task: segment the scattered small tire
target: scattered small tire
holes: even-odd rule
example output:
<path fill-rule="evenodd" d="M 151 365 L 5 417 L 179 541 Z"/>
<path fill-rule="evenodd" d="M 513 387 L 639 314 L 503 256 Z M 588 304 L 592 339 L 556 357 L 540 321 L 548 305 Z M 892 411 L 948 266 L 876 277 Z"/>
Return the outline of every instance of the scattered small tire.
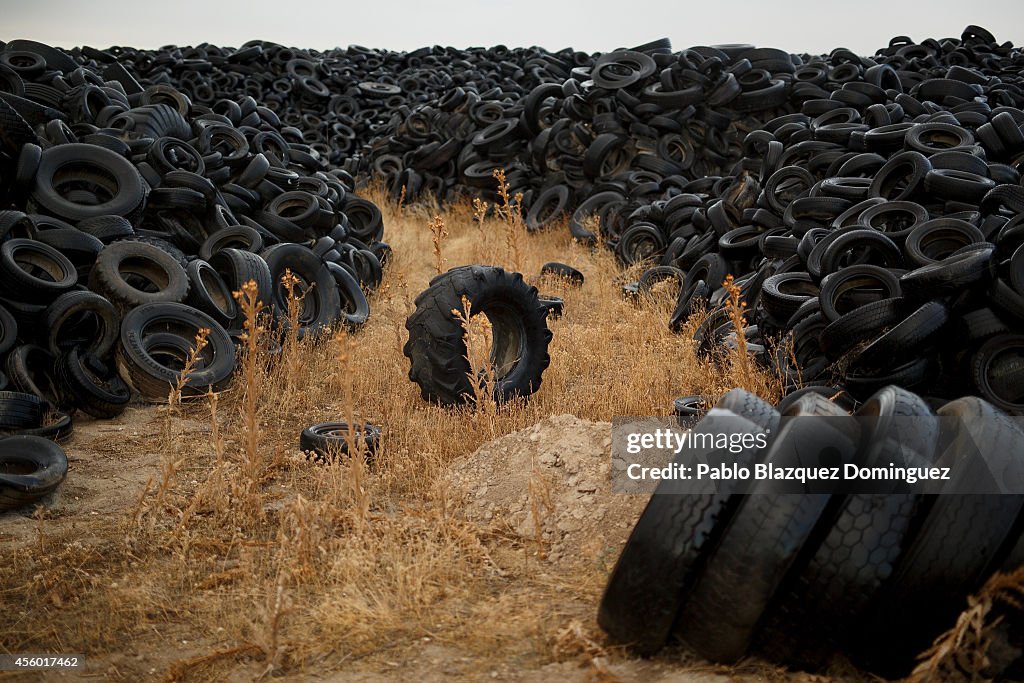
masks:
<path fill-rule="evenodd" d="M 37 502 L 55 490 L 65 479 L 68 469 L 68 461 L 63 449 L 52 441 L 36 436 L 15 435 L 0 439 L 0 511 L 19 509 Z"/>
<path fill-rule="evenodd" d="M 371 460 L 378 450 L 381 433 L 380 427 L 367 423 L 358 423 L 351 426 L 345 422 L 328 422 L 311 425 L 305 428 L 300 435 L 299 447 L 307 456 L 320 461 L 330 460 L 340 455 L 349 455 L 350 441 L 354 444 L 360 444 L 356 447 L 363 452 L 366 459 Z"/>
<path fill-rule="evenodd" d="M 583 273 L 573 267 L 563 263 L 557 262 L 547 262 L 541 268 L 540 275 L 553 275 L 564 279 L 574 285 L 581 286 L 585 280 Z"/>

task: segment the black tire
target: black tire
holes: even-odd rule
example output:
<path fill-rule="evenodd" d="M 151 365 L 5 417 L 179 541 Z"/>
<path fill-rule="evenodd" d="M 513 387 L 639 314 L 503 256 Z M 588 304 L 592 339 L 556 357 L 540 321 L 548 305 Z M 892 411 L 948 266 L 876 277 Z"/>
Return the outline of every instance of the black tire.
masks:
<path fill-rule="evenodd" d="M 73 143 L 56 145 L 43 151 L 32 192 L 32 201 L 41 211 L 74 222 L 95 216 L 110 215 L 125 216 L 131 221 L 141 209 L 146 197 L 145 183 L 131 162 L 114 152 L 91 144 Z M 81 203 L 67 199 L 62 192 L 68 182 L 88 183 L 97 190 L 95 203 Z"/>
<path fill-rule="evenodd" d="M 868 193 L 868 197 L 879 197 L 891 201 L 906 200 L 914 196 L 922 184 L 927 173 L 931 170 L 931 166 L 926 157 L 919 152 L 913 151 L 905 151 L 893 155 L 879 170 L 875 175 Z"/>
<path fill-rule="evenodd" d="M 15 431 L 37 427 L 41 424 L 46 406 L 44 400 L 34 394 L 15 391 L 0 391 L 0 432 Z"/>
<path fill-rule="evenodd" d="M 971 355 L 970 368 L 972 385 L 980 396 L 998 408 L 1012 415 L 1024 415 L 1024 374 L 1021 363 L 1024 352 L 1024 334 L 999 334 L 988 339 Z"/>
<path fill-rule="evenodd" d="M 484 313 L 491 322 L 493 339 L 491 358 L 495 371 L 494 399 L 502 403 L 514 397 L 526 397 L 539 389 L 543 373 L 550 361 L 547 349 L 552 336 L 546 321 L 547 310 L 539 301 L 536 288 L 525 283 L 521 274 L 509 272 L 499 267 L 475 265 L 453 269 L 435 278 L 429 288 L 415 298 L 416 309 L 406 322 L 409 338 L 403 349 L 411 364 L 409 378 L 419 385 L 423 399 L 447 406 L 468 403 L 473 395 L 464 331 L 452 311 L 463 311 L 462 296 L 471 301 L 473 314 Z"/>
<path fill-rule="evenodd" d="M 78 276 L 77 271 L 72 263 L 61 253 L 49 245 L 33 240 L 22 238 L 15 238 L 4 242 L 0 248 L 0 286 L 7 296 L 28 303 L 48 303 L 75 286 Z"/>
<path fill-rule="evenodd" d="M 890 299 L 900 296 L 899 279 L 888 270 L 879 266 L 865 264 L 846 267 L 825 276 L 821 282 L 820 301 L 820 311 L 829 322 L 833 322 L 845 314 L 865 304 L 884 299 Z"/>
<path fill-rule="evenodd" d="M 925 649 L 939 633 L 953 626 L 968 594 L 979 586 L 994 563 L 999 562 L 1015 538 L 1008 538 L 1021 510 L 1024 495 L 947 494 L 932 496 L 922 508 L 915 525 L 918 529 L 907 544 L 894 572 L 876 595 L 852 637 L 851 651 L 855 662 L 886 676 L 904 676 L 913 665 L 915 655 Z M 951 402 L 937 411 L 940 416 L 962 418 L 960 428 L 968 432 L 963 440 L 957 438 L 950 446 L 952 453 L 936 454 L 936 462 L 955 466 L 951 476 L 969 481 L 978 466 L 984 467 L 985 453 L 1010 453 L 1016 450 L 1024 437 L 1011 422 L 983 401 L 973 397 Z M 980 452 L 963 449 L 963 442 L 986 445 Z M 966 466 L 957 471 L 955 464 L 966 461 Z"/>
<path fill-rule="evenodd" d="M 909 492 L 900 492 L 894 482 L 889 491 L 851 494 L 844 497 L 822 542 L 789 584 L 766 618 L 757 639 L 758 649 L 773 660 L 809 670 L 817 669 L 845 641 L 847 633 L 885 580 L 891 574 L 904 546 L 904 540 L 911 531 L 913 516 L 918 507 L 919 496 Z M 884 465 L 909 451 L 919 456 L 916 462 L 907 464 L 929 466 L 933 460 L 939 425 L 927 405 L 917 395 L 889 386 L 865 402 L 857 417 L 875 416 L 874 432 L 862 438 L 862 446 L 874 446 L 871 455 L 861 456 L 867 465 Z M 907 434 L 907 427 L 921 426 L 917 433 Z M 916 419 L 893 421 L 891 417 Z"/>
<path fill-rule="evenodd" d="M 0 439 L 0 511 L 18 509 L 39 501 L 59 487 L 67 475 L 68 461 L 62 448 L 51 441 L 35 436 L 18 435 Z"/>
<path fill-rule="evenodd" d="M 82 347 L 90 353 L 102 358 L 107 356 L 117 341 L 120 325 L 120 317 L 116 309 L 106 298 L 90 291 L 71 291 L 60 296 L 43 312 L 41 323 L 46 335 L 46 347 L 55 358 L 71 347 Z"/>
<path fill-rule="evenodd" d="M 990 245 L 978 245 L 969 250 L 921 267 L 904 274 L 900 279 L 901 290 L 908 298 L 921 301 L 958 293 L 968 286 L 979 286 L 993 280 L 995 276 L 994 248 Z"/>
<path fill-rule="evenodd" d="M 569 265 L 557 262 L 548 262 L 543 265 L 540 271 L 541 275 L 553 275 L 565 279 L 571 284 L 579 286 L 583 284 L 585 279 L 583 273 Z"/>
<path fill-rule="evenodd" d="M 850 365 L 857 370 L 878 371 L 898 365 L 912 356 L 921 352 L 922 348 L 947 326 L 950 318 L 948 309 L 942 302 L 935 301 L 926 303 L 898 324 L 890 329 L 861 351 Z"/>
<path fill-rule="evenodd" d="M 4 100 L 0 99 L 0 145 L 5 153 L 15 157 L 27 144 L 37 144 L 39 140 L 32 128 L 13 107 Z"/>
<path fill-rule="evenodd" d="M 88 275 L 100 251 L 104 248 L 104 244 L 98 239 L 73 228 L 69 227 L 43 230 L 38 233 L 36 240 L 54 248 L 66 257 L 74 266 L 77 272 L 77 282 L 82 283 L 87 281 Z"/>
<path fill-rule="evenodd" d="M 18 391 L 39 397 L 47 407 L 57 408 L 63 404 L 61 389 L 55 374 L 55 357 L 45 348 L 30 344 L 23 344 L 12 350 L 8 355 L 6 361 L 6 369 L 10 384 Z"/>
<path fill-rule="evenodd" d="M 122 241 L 107 246 L 100 253 L 90 273 L 90 289 L 104 296 L 123 313 L 142 304 L 165 302 L 179 303 L 185 300 L 189 290 L 189 279 L 183 268 L 173 257 L 155 246 L 134 241 Z"/>
<path fill-rule="evenodd" d="M 243 225 L 236 225 L 220 229 L 214 233 L 202 243 L 198 256 L 205 261 L 209 261 L 216 252 L 226 248 L 234 248 L 259 254 L 264 248 L 264 242 L 262 236 L 253 228 Z"/>
<path fill-rule="evenodd" d="M 104 244 L 110 244 L 116 241 L 130 238 L 135 236 L 135 231 L 131 223 L 121 216 L 111 215 L 101 215 L 88 218 L 79 222 L 76 227 L 83 232 L 97 238 Z"/>
<path fill-rule="evenodd" d="M 201 259 L 196 259 L 188 263 L 185 270 L 190 282 L 187 303 L 212 317 L 225 327 L 230 327 L 239 315 L 238 307 L 231 291 L 220 275 L 209 263 Z"/>
<path fill-rule="evenodd" d="M 367 461 L 372 460 L 378 449 L 381 432 L 380 427 L 367 423 L 357 423 L 351 428 L 347 422 L 328 422 L 308 426 L 300 433 L 299 448 L 305 452 L 307 457 L 322 462 L 332 459 L 340 455 L 348 455 L 350 438 L 355 442 L 363 441 L 361 448 Z"/>
<path fill-rule="evenodd" d="M 18 334 L 18 326 L 15 318 L 4 306 L 0 305 L 0 358 L 17 344 Z"/>
<path fill-rule="evenodd" d="M 794 495 L 787 484 L 780 487 L 770 479 L 755 482 L 752 494 L 743 499 L 713 551 L 709 554 L 700 577 L 688 594 L 677 623 L 677 635 L 700 655 L 713 661 L 727 663 L 735 661 L 745 653 L 764 611 L 783 583 L 792 565 L 810 541 L 833 495 L 819 492 Z M 811 393 L 796 404 L 790 414 L 810 414 L 831 417 L 828 421 L 793 420 L 782 427 L 763 458 L 778 467 L 799 464 L 802 449 L 816 440 L 829 444 L 844 462 L 852 462 L 857 450 L 856 423 L 840 409 L 822 397 Z"/>
<path fill-rule="evenodd" d="M 232 293 L 239 292 L 245 283 L 252 281 L 256 283 L 256 298 L 265 308 L 271 305 L 273 285 L 269 268 L 263 258 L 251 252 L 230 248 L 225 248 L 213 254 L 210 260 L 210 265 L 220 274 Z M 243 321 L 241 307 L 239 303 L 238 316 L 228 328 L 232 329 L 241 329 Z"/>
<path fill-rule="evenodd" d="M 705 481 L 700 492 L 680 492 L 675 482 L 662 479 L 633 529 L 608 580 L 598 611 L 598 622 L 615 643 L 631 644 L 641 654 L 653 654 L 668 641 L 685 592 L 699 576 L 707 550 L 714 546 L 740 498 L 737 492 L 743 484 L 734 480 L 724 480 L 715 484 Z M 695 432 L 757 434 L 763 430 L 749 420 L 724 411 L 709 422 L 706 418 L 693 427 Z M 693 451 L 677 456 L 674 461 L 696 457 L 711 463 L 735 462 L 748 467 L 759 460 L 762 451 L 751 446 L 736 454 L 720 453 L 712 448 L 700 453 Z"/>
<path fill-rule="evenodd" d="M 832 322 L 822 331 L 820 341 L 822 351 L 829 360 L 836 360 L 859 344 L 874 337 L 886 328 L 899 323 L 905 316 L 906 302 L 901 298 L 893 298 L 866 304 L 844 315 Z"/>
<path fill-rule="evenodd" d="M 946 259 L 962 247 L 983 242 L 985 237 L 978 228 L 971 224 L 955 218 L 937 218 L 920 224 L 911 231 L 905 240 L 904 251 L 908 263 L 918 267 L 936 263 Z"/>
<path fill-rule="evenodd" d="M 112 418 L 123 413 L 131 398 L 131 392 L 128 386 L 118 375 L 114 367 L 103 362 L 97 357 L 91 354 L 82 353 L 78 348 L 73 348 L 57 360 L 56 373 L 68 394 L 69 402 L 77 408 L 88 414 L 98 418 Z"/>
<path fill-rule="evenodd" d="M 336 282 L 341 301 L 341 317 L 345 325 L 352 330 L 366 323 L 370 314 L 369 304 L 363 291 L 357 279 L 345 268 L 335 263 L 327 263 L 327 268 Z"/>
<path fill-rule="evenodd" d="M 677 417 L 692 418 L 704 416 L 711 404 L 711 400 L 709 397 L 700 395 L 692 395 L 677 398 L 673 400 L 673 407 L 672 414 Z"/>
<path fill-rule="evenodd" d="M 807 272 L 792 272 L 778 273 L 767 278 L 762 287 L 759 301 L 764 310 L 778 320 L 789 320 L 804 302 L 819 295 L 820 289 Z"/>
<path fill-rule="evenodd" d="M 865 371 L 851 365 L 844 377 L 846 387 L 852 396 L 863 401 L 876 392 L 889 385 L 895 385 L 921 392 L 926 392 L 940 375 L 940 366 L 934 351 L 923 349 L 910 360 L 890 366 L 881 371 Z"/>
<path fill-rule="evenodd" d="M 199 360 L 184 384 L 184 394 L 203 393 L 208 386 L 218 391 L 228 382 L 235 367 L 235 351 L 227 331 L 208 315 L 183 304 L 160 302 L 145 304 L 130 311 L 123 319 L 117 353 L 118 371 L 149 402 L 166 402 L 172 385 L 177 384 L 182 366 L 194 344 L 195 338 L 201 327 L 209 329 L 208 343 L 199 356 Z"/>
<path fill-rule="evenodd" d="M 685 279 L 685 274 L 679 269 L 673 266 L 655 266 L 645 270 L 640 276 L 637 285 L 637 293 L 651 297 L 655 295 L 654 286 L 659 283 L 674 280 L 676 285 L 667 292 L 663 290 L 659 293 L 674 300 L 678 299 L 678 294 L 682 289 Z"/>
<path fill-rule="evenodd" d="M 298 319 L 299 327 L 298 334 L 300 338 L 307 334 L 319 335 L 333 328 L 341 314 L 341 303 L 337 284 L 323 261 L 307 247 L 297 244 L 279 244 L 267 248 L 261 254 L 271 272 L 272 298 L 276 316 L 283 325 L 288 315 L 288 293 L 281 281 L 288 269 L 299 281 L 296 286 L 299 294 L 306 292 Z"/>

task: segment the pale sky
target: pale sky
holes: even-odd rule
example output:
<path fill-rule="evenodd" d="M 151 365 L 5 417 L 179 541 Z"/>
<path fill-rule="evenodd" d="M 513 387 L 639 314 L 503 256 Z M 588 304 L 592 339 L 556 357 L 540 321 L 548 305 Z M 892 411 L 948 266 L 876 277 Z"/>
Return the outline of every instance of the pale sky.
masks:
<path fill-rule="evenodd" d="M 552 51 L 568 46 L 587 51 L 604 51 L 669 36 L 676 50 L 698 44 L 747 43 L 799 52 L 821 53 L 842 45 L 860 54 L 871 54 L 895 35 L 908 35 L 914 39 L 956 37 L 968 23 L 984 26 L 1000 41 L 1024 42 L 1024 0 L 887 0 L 797 0 L 790 2 L 762 0 L 594 0 L 590 2 L 542 0 L 259 0 L 214 2 L 210 0 L 39 0 L 0 0 L 0 39 L 27 38 L 65 47 L 86 44 L 101 48 L 116 45 L 152 48 L 168 44 L 187 45 L 205 42 L 234 47 L 254 37 L 293 46 L 321 49 L 356 44 L 404 51 L 435 44 L 463 47 L 474 45 L 542 46 Z"/>

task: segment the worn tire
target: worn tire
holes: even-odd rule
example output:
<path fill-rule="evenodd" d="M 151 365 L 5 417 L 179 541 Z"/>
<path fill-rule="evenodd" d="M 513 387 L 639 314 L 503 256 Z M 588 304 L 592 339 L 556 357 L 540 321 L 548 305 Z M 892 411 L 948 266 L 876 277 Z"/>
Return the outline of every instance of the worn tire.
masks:
<path fill-rule="evenodd" d="M 539 389 L 543 372 L 549 364 L 548 344 L 553 336 L 547 326 L 547 308 L 540 303 L 536 288 L 527 284 L 519 273 L 509 272 L 499 267 L 474 265 L 452 269 L 434 279 L 429 287 L 415 299 L 416 309 L 405 322 L 410 337 L 402 350 L 411 363 L 409 378 L 420 386 L 422 398 L 448 406 L 470 402 L 473 395 L 464 331 L 452 310 L 463 311 L 462 296 L 472 302 L 472 314 L 484 313 L 491 322 L 493 339 L 491 357 L 495 370 L 494 398 L 501 403 L 515 397 L 526 397 Z"/>
<path fill-rule="evenodd" d="M 203 393 L 208 386 L 217 391 L 229 381 L 235 366 L 235 352 L 230 336 L 214 319 L 198 310 L 183 304 L 159 302 L 141 305 L 130 312 L 123 318 L 117 352 L 118 372 L 147 400 L 153 402 L 166 402 L 172 385 L 178 382 L 181 367 L 191 348 L 200 328 L 210 329 L 207 346 L 201 353 L 195 370 L 190 373 L 184 387 L 186 394 Z"/>
<path fill-rule="evenodd" d="M 714 546 L 741 498 L 737 493 L 742 483 L 732 480 L 718 482 L 702 481 L 702 492 L 680 492 L 673 480 L 661 480 L 633 529 L 608 580 L 598 611 L 598 622 L 614 642 L 628 644 L 641 654 L 652 654 L 662 647 L 669 638 L 686 590 L 697 580 L 708 550 Z M 694 427 L 694 432 L 756 434 L 764 430 L 758 425 L 729 411 L 715 408 Z M 719 455 L 720 462 L 735 462 L 746 467 L 759 460 L 761 449 L 749 448 L 738 454 Z M 674 461 L 713 457 L 716 451 L 712 447 L 699 454 L 693 450 L 675 457 Z"/>

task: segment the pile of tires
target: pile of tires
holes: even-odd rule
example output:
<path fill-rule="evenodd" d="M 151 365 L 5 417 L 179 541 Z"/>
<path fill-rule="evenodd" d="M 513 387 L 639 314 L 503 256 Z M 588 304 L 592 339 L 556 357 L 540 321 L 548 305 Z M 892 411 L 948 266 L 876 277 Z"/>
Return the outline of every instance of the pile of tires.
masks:
<path fill-rule="evenodd" d="M 166 401 L 203 328 L 208 339 L 183 387 L 187 393 L 221 389 L 231 378 L 245 315 L 232 294 L 251 280 L 275 331 L 283 331 L 288 294 L 279 281 L 289 269 L 306 295 L 299 317 L 299 335 L 317 334 L 341 324 L 357 328 L 370 314 L 365 292 L 379 285 L 389 251 L 379 208 L 355 194 L 351 176 L 328 163 L 270 108 L 235 90 L 202 105 L 168 83 L 141 84 L 125 65 L 94 50 L 67 52 L 31 41 L 19 40 L 0 45 L 0 364 L 0 390 L 12 389 L 0 410 L 0 434 L 38 434 L 62 440 L 70 434 L 75 411 L 108 418 L 123 412 L 134 390 L 146 401 Z"/>
<path fill-rule="evenodd" d="M 906 675 L 915 658 L 939 633 L 953 626 L 969 595 L 994 571 L 1012 569 L 1024 562 L 1021 524 L 1024 520 L 1024 494 L 925 494 L 894 481 L 864 493 L 841 493 L 826 483 L 796 489 L 772 480 L 753 481 L 704 481 L 704 492 L 673 493 L 676 481 L 663 480 L 638 521 L 610 577 L 600 607 L 599 622 L 614 640 L 651 654 L 672 640 L 680 640 L 702 656 L 718 662 L 732 662 L 751 651 L 788 666 L 817 671 L 840 649 L 867 669 L 887 675 Z M 740 389 L 728 392 L 694 428 L 693 432 L 772 434 L 773 439 L 724 455 L 728 462 L 753 469 L 758 462 L 779 468 L 804 463 L 812 444 L 828 442 L 833 463 L 951 465 L 956 479 L 978 465 L 979 445 L 981 458 L 1012 450 L 1024 441 L 1024 433 L 996 407 L 976 397 L 958 398 L 933 411 L 921 397 L 892 385 L 879 390 L 853 416 L 817 391 L 806 391 L 777 408 Z M 938 417 L 961 419 L 958 436 L 937 451 Z M 1024 465 L 1010 458 L 1012 471 L 1002 471 L 1009 481 L 1019 482 Z M 704 457 L 714 462 L 713 447 L 705 453 L 685 452 L 679 458 Z"/>

